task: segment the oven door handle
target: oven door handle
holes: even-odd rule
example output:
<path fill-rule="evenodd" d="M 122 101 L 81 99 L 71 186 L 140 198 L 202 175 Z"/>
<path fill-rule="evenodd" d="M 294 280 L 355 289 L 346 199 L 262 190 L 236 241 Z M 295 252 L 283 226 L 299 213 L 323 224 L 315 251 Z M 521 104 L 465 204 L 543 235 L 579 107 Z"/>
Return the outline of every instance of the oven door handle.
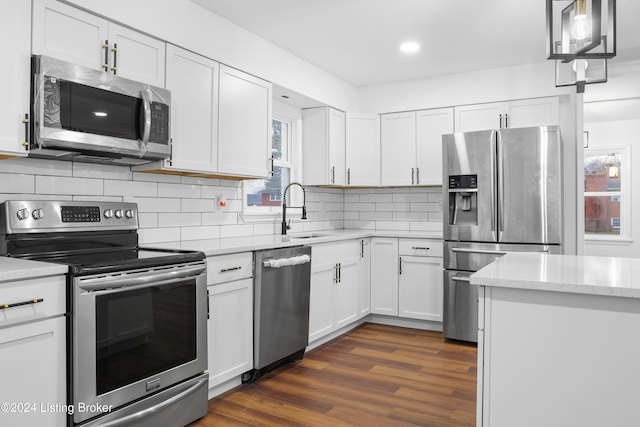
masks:
<path fill-rule="evenodd" d="M 150 274 L 137 274 L 133 277 L 125 275 L 123 276 L 104 276 L 97 278 L 80 280 L 79 287 L 84 290 L 91 291 L 146 285 L 169 280 L 173 281 L 184 278 L 198 275 L 202 273 L 206 270 L 206 266 L 199 265 L 194 267 L 180 268 L 173 270 Z"/>
<path fill-rule="evenodd" d="M 146 409 L 100 425 L 103 427 L 107 427 L 128 426 L 134 424 L 131 422 L 141 420 L 141 419 L 150 415 L 179 401 L 186 397 L 202 386 L 203 383 L 208 382 L 209 378 L 207 377 L 198 381 L 193 385 L 176 395 L 158 404 Z"/>

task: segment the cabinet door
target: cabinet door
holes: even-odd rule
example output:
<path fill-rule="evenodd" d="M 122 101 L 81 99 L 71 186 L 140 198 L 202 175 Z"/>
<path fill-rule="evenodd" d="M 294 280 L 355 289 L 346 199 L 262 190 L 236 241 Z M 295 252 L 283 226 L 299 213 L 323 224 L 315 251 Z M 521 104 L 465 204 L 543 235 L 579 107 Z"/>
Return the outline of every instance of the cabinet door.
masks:
<path fill-rule="evenodd" d="M 373 238 L 371 242 L 371 314 L 398 315 L 398 240 L 387 238 Z"/>
<path fill-rule="evenodd" d="M 167 56 L 166 87 L 171 91 L 172 101 L 171 125 L 172 145 L 171 167 L 201 172 L 215 172 L 217 167 L 218 90 L 219 64 L 209 59 L 174 46 L 167 45 Z"/>
<path fill-rule="evenodd" d="M 272 87 L 270 83 L 229 67 L 220 65 L 219 102 L 218 149 L 218 171 L 224 174 L 247 177 L 268 178 L 270 169 L 272 106 Z"/>
<path fill-rule="evenodd" d="M 412 185 L 415 181 L 416 136 L 416 117 L 415 112 L 385 114 L 381 115 L 381 185 L 385 186 L 402 185 Z"/>
<path fill-rule="evenodd" d="M 361 249 L 359 263 L 359 271 L 358 276 L 359 286 L 358 309 L 358 318 L 361 318 L 369 314 L 371 310 L 371 284 L 370 280 L 371 276 L 370 272 L 371 262 L 371 239 L 363 239 L 360 241 Z"/>
<path fill-rule="evenodd" d="M 346 125 L 346 165 L 347 171 L 346 185 L 359 186 L 380 186 L 380 116 L 369 114 L 347 114 Z"/>
<path fill-rule="evenodd" d="M 541 98 L 512 101 L 505 104 L 505 128 L 511 128 L 553 125 L 557 125 L 559 122 L 558 108 L 559 110 L 559 102 L 557 97 L 549 97 L 545 98 Z"/>
<path fill-rule="evenodd" d="M 208 287 L 209 295 L 209 310 L 210 316 L 207 323 L 209 387 L 212 387 L 239 375 L 253 368 L 253 279 L 244 279 Z"/>
<path fill-rule="evenodd" d="M 416 112 L 416 141 L 417 159 L 416 184 L 421 185 L 442 185 L 442 135 L 453 133 L 454 129 L 453 108 L 443 108 L 437 109 L 423 110 Z"/>
<path fill-rule="evenodd" d="M 331 178 L 331 185 L 345 186 L 346 182 L 345 151 L 346 147 L 346 120 L 345 113 L 341 111 L 329 108 L 329 130 L 328 132 L 329 138 L 328 142 L 329 146 L 329 164 L 332 175 Z"/>
<path fill-rule="evenodd" d="M 484 104 L 479 104 L 460 106 L 454 108 L 455 114 L 455 132 L 466 132 L 479 130 L 500 129 L 503 125 L 502 115 L 504 106 L 503 103 L 488 103 Z"/>
<path fill-rule="evenodd" d="M 106 65 L 105 55 L 108 51 L 104 45 L 108 38 L 108 22 L 103 19 L 53 0 L 33 0 L 33 19 L 32 50 L 34 54 L 45 55 L 90 68 L 104 70 L 103 65 Z"/>
<path fill-rule="evenodd" d="M 402 256 L 400 265 L 399 284 L 399 317 L 436 321 L 442 321 L 443 299 L 443 287 L 442 258 Z"/>
<path fill-rule="evenodd" d="M 337 279 L 337 264 L 331 264 L 323 263 L 319 264 L 315 262 L 312 255 L 312 266 L 310 288 L 309 334 L 309 343 L 329 333 L 334 329 L 333 316 L 333 287 Z"/>
<path fill-rule="evenodd" d="M 165 43 L 161 41 L 129 29 L 110 23 L 109 28 L 110 59 L 109 71 L 126 78 L 159 87 L 165 87 Z"/>
<path fill-rule="evenodd" d="M 0 389 L 0 402 L 34 405 L 18 412 L 4 411 L 0 416 L 2 426 L 30 427 L 35 426 L 55 426 L 62 427 L 66 425 L 66 412 L 54 409 L 67 403 L 66 394 L 66 337 L 64 316 L 51 319 L 0 329 L 0 376 L 4 384 Z"/>
<path fill-rule="evenodd" d="M 357 253 L 353 253 L 351 257 L 343 258 L 340 259 L 338 271 L 338 279 L 334 287 L 334 320 L 335 330 L 352 323 L 358 319 L 358 309 L 359 283 L 358 277 L 359 269 L 359 260 Z M 358 245 L 355 241 L 350 246 L 354 252 L 358 251 Z"/>
<path fill-rule="evenodd" d="M 26 156 L 27 153 L 21 143 L 27 141 L 27 134 L 22 121 L 29 112 L 30 40 L 30 27 L 31 9 L 30 2 L 22 0 L 12 0 L 3 3 L 3 9 L 0 15 L 0 39 L 7 41 L 3 46 L 3 64 L 0 68 L 0 81 L 5 82 L 2 92 L 3 96 L 0 105 L 0 157 Z"/>

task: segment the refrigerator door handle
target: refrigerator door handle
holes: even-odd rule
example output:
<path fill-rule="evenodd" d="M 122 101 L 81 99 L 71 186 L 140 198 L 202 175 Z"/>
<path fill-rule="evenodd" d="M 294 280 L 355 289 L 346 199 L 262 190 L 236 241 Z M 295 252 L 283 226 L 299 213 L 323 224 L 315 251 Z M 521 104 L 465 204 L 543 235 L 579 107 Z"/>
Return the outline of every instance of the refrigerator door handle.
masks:
<path fill-rule="evenodd" d="M 504 174 L 503 143 L 501 133 L 497 131 L 496 135 L 497 151 L 498 155 L 497 158 L 498 176 L 499 176 L 497 184 L 498 188 L 498 219 L 497 217 L 498 225 L 498 241 L 502 241 L 502 231 L 504 231 L 504 207 L 505 209 L 504 200 Z"/>
<path fill-rule="evenodd" d="M 450 278 L 454 281 L 461 282 L 470 282 L 470 278 L 468 277 L 453 276 Z"/>
<path fill-rule="evenodd" d="M 490 193 L 491 197 L 491 229 L 494 241 L 497 240 L 496 231 L 496 214 L 495 210 L 496 204 L 496 156 L 497 151 L 496 144 L 496 140 L 499 134 L 495 131 L 493 131 L 491 137 L 491 149 L 492 155 L 490 158 L 490 167 L 491 171 L 490 176 L 491 181 L 490 182 L 491 189 Z"/>

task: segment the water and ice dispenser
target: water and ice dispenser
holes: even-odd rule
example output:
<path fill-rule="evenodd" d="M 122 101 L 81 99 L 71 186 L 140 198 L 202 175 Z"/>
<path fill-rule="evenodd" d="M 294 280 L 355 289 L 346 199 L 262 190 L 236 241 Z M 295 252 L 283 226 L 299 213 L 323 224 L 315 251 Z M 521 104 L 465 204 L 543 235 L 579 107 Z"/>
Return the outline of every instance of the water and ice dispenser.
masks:
<path fill-rule="evenodd" d="M 449 200 L 449 225 L 478 225 L 477 175 L 450 175 L 448 192 Z"/>

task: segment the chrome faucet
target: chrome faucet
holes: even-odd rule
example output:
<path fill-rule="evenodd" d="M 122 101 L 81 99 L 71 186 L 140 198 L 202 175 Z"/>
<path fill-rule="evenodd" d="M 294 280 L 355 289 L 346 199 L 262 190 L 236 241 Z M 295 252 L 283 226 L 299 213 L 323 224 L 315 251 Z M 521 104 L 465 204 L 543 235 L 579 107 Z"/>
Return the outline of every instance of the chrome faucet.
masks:
<path fill-rule="evenodd" d="M 301 220 L 307 220 L 306 207 L 306 193 L 305 188 L 301 183 L 293 182 L 288 185 L 285 188 L 283 195 L 282 211 L 283 215 L 281 233 L 283 235 L 287 235 L 287 230 L 291 227 L 287 225 L 286 218 L 287 200 L 286 198 L 287 192 L 291 186 L 295 185 L 299 186 L 302 190 L 303 194 L 303 206 L 290 206 L 290 208 L 302 208 L 302 215 Z"/>

